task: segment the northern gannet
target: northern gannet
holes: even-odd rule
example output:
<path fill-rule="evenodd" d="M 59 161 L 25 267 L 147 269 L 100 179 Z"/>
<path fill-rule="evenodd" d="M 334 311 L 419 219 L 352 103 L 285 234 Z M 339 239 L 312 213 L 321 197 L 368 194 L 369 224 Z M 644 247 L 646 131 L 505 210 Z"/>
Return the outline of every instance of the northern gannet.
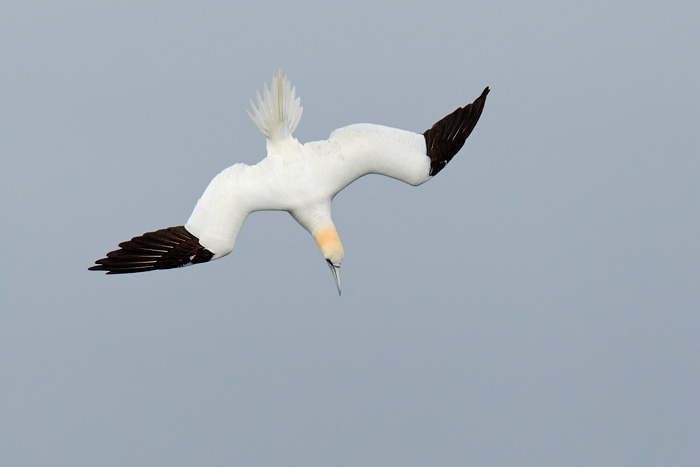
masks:
<path fill-rule="evenodd" d="M 206 262 L 223 257 L 231 252 L 243 223 L 251 212 L 263 210 L 288 211 L 296 221 L 312 235 L 331 270 L 340 295 L 341 289 L 339 270 L 344 257 L 343 247 L 331 217 L 331 204 L 335 195 L 358 178 L 371 173 L 381 174 L 417 186 L 427 181 L 443 169 L 461 148 L 478 121 L 490 88 L 486 87 L 477 99 L 443 118 L 422 134 L 373 124 L 356 124 L 333 130 L 328 140 L 302 144 L 292 135 L 298 124 L 302 113 L 300 98 L 295 98 L 295 90 L 280 69 L 271 82 L 271 88 L 263 87 L 263 97 L 257 91 L 257 107 L 251 99 L 252 112 L 247 113 L 266 138 L 267 157 L 254 166 L 238 163 L 222 171 L 211 181 L 196 205 L 186 224 L 146 233 L 119 244 L 119 249 L 111 252 L 89 269 L 115 274 L 131 273 L 173 268 Z"/>

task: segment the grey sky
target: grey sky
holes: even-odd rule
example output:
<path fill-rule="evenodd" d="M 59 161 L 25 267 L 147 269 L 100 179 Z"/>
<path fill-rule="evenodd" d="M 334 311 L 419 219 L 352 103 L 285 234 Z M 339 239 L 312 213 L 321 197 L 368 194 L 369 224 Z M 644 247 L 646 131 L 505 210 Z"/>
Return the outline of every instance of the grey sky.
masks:
<path fill-rule="evenodd" d="M 700 164 L 698 7 L 689 2 L 426 2 L 414 7 L 391 1 L 263 3 L 71 2 L 7 2 L 0 7 L 0 191 L 3 255 L 0 271 L 0 465 L 67 465 L 698 465 L 700 461 L 700 289 Z M 482 118 L 460 154 L 433 180 L 418 188 L 378 176 L 363 177 L 334 201 L 334 219 L 345 248 L 342 298 L 312 238 L 285 213 L 255 213 L 248 218 L 231 256 L 202 266 L 114 278 L 86 271 L 93 261 L 132 236 L 185 222 L 210 178 L 234 162 L 254 163 L 264 157 L 265 140 L 245 114 L 248 100 L 281 66 L 297 89 L 305 112 L 295 135 L 303 142 L 326 138 L 336 127 L 359 122 L 379 123 L 419 132 L 492 86 Z"/>

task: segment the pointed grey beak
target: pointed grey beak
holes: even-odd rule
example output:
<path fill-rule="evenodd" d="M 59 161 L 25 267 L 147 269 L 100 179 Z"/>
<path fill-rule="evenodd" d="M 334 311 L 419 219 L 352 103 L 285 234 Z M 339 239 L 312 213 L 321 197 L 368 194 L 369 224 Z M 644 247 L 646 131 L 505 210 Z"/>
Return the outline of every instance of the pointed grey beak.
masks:
<path fill-rule="evenodd" d="M 340 272 L 340 267 L 335 267 L 330 260 L 327 260 L 328 264 L 330 268 L 336 283 L 339 294 L 339 297 L 341 294 Z"/>

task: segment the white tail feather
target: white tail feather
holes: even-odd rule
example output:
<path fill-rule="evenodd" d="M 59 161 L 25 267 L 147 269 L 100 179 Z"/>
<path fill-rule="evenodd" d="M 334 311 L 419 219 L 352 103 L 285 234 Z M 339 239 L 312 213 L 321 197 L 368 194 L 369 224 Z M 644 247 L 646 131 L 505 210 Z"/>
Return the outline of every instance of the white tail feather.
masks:
<path fill-rule="evenodd" d="M 258 107 L 250 100 L 253 113 L 246 111 L 259 130 L 270 140 L 275 140 L 291 136 L 298 124 L 302 114 L 303 109 L 300 104 L 300 98 L 295 98 L 295 89 L 279 69 L 277 75 L 272 79 L 269 91 L 265 82 L 262 99 L 259 92 L 256 93 Z"/>

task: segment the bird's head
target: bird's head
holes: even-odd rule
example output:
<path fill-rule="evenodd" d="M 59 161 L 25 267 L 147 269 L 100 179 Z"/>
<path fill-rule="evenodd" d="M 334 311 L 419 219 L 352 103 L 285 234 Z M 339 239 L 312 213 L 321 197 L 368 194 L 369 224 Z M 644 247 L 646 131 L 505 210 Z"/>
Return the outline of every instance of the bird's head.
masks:
<path fill-rule="evenodd" d="M 313 235 L 316 242 L 320 250 L 327 262 L 330 268 L 336 283 L 338 289 L 339 295 L 341 294 L 340 273 L 340 267 L 344 257 L 343 248 L 336 230 L 333 225 L 316 231 Z"/>

